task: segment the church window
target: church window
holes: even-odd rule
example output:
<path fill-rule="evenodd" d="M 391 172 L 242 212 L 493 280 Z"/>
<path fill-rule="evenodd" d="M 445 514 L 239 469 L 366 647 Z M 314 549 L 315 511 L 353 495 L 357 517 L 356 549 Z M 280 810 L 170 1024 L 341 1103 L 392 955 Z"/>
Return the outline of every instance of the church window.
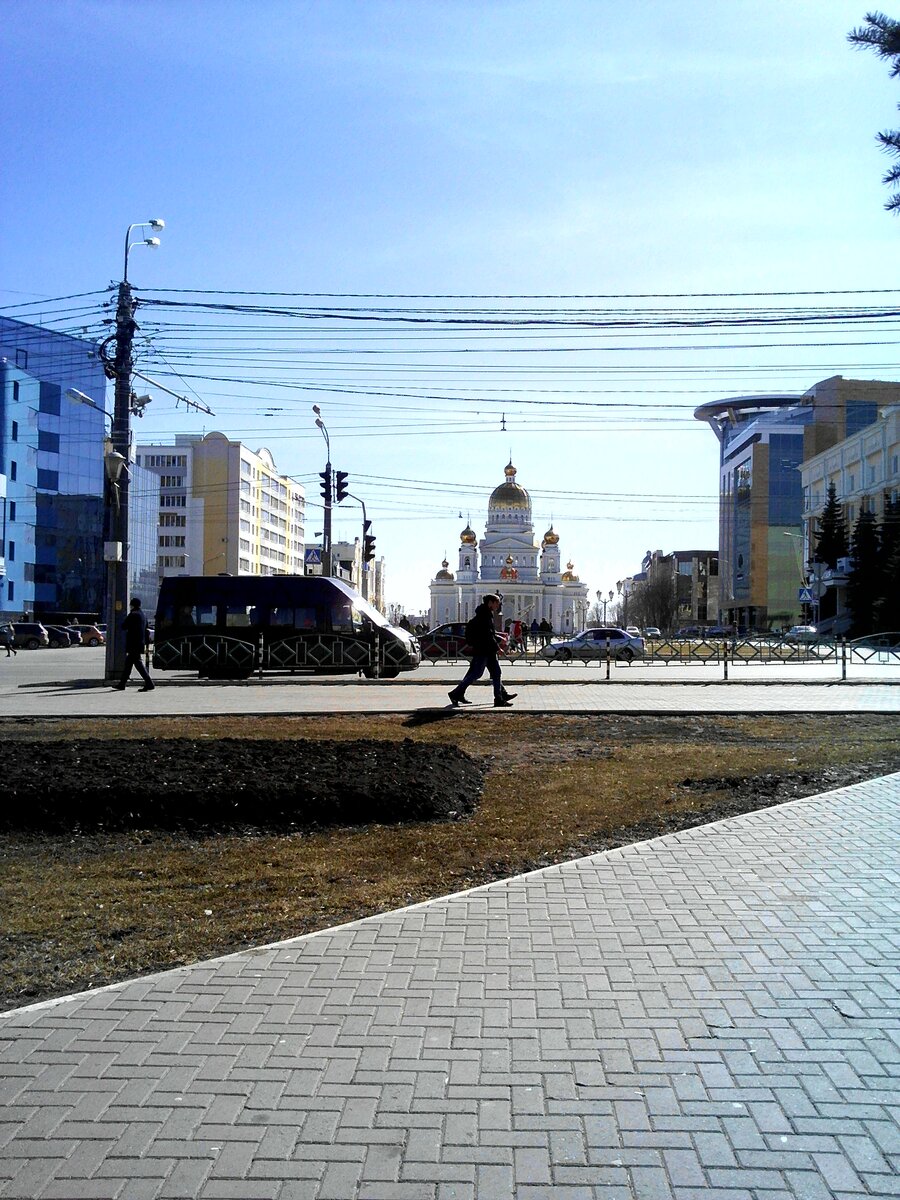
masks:
<path fill-rule="evenodd" d="M 464 560 L 464 565 L 466 569 L 470 569 L 470 557 L 466 556 Z"/>

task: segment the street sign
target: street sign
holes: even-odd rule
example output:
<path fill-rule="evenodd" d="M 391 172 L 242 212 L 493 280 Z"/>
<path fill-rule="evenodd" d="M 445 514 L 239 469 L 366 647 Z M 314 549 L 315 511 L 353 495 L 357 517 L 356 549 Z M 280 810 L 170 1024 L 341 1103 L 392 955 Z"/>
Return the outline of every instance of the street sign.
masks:
<path fill-rule="evenodd" d="M 321 547 L 307 547 L 304 552 L 304 563 L 307 565 L 321 565 L 322 561 L 322 552 Z"/>
<path fill-rule="evenodd" d="M 798 600 L 802 603 L 813 603 L 813 590 L 808 587 L 800 587 L 798 590 Z"/>

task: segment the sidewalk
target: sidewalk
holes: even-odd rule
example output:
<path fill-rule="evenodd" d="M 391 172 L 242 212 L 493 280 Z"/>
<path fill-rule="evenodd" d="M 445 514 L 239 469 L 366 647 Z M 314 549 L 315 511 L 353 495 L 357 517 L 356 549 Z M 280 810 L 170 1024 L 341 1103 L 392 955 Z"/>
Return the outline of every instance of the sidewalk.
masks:
<path fill-rule="evenodd" d="M 896 1106 L 900 1063 L 899 774 L 529 874 L 399 912 L 104 990 L 0 1016 L 0 1069 L 5 1107 L 0 1114 L 0 1198 L 126 1200 L 186 1197 L 208 1200 L 746 1200 L 896 1200 L 900 1145 Z"/>

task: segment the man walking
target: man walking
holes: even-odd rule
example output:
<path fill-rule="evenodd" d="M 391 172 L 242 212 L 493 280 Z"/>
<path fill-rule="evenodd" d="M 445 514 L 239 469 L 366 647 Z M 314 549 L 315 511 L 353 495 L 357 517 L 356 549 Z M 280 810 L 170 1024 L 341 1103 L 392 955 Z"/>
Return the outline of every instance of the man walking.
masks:
<path fill-rule="evenodd" d="M 141 607 L 141 600 L 135 596 L 130 603 L 130 611 L 127 617 L 123 620 L 122 627 L 125 633 L 125 646 L 126 654 L 124 670 L 119 683 L 113 686 L 118 690 L 125 690 L 133 667 L 137 669 L 144 681 L 144 686 L 139 690 L 146 691 L 154 690 L 155 686 L 143 662 L 144 650 L 149 644 L 148 621 Z"/>
<path fill-rule="evenodd" d="M 493 618 L 501 609 L 501 598 L 495 594 L 486 594 L 466 628 L 467 640 L 473 651 L 472 662 L 464 677 L 448 695 L 453 706 L 472 703 L 465 699 L 465 691 L 470 684 L 480 679 L 486 669 L 489 673 L 493 684 L 494 707 L 509 707 L 514 696 L 503 689 L 498 655 L 500 646 Z"/>

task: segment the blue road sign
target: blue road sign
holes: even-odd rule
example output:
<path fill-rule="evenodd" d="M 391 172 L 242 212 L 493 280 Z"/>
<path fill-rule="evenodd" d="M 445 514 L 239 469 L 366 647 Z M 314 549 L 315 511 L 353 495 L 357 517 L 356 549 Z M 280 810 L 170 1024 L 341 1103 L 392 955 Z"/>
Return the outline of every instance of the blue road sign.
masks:
<path fill-rule="evenodd" d="M 322 559 L 322 554 L 321 547 L 307 547 L 304 552 L 304 563 L 307 565 L 321 565 Z"/>

